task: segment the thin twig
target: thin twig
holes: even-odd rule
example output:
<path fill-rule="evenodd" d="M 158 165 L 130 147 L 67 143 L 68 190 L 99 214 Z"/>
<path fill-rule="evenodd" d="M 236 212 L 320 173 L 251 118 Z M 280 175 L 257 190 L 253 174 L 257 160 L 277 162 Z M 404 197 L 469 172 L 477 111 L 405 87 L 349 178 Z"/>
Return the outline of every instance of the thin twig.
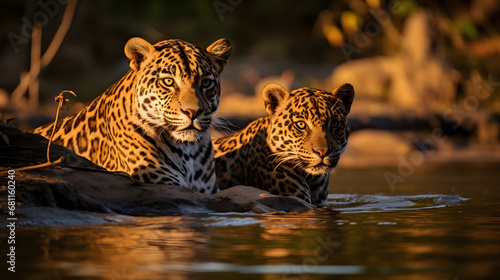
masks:
<path fill-rule="evenodd" d="M 139 182 L 133 178 L 128 174 L 123 172 L 117 171 L 109 171 L 105 169 L 102 169 L 89 167 L 70 165 L 68 165 L 67 164 L 62 166 L 67 167 L 73 169 L 86 171 L 93 172 L 98 172 L 113 175 L 124 177 L 132 181 L 137 182 Z M 60 158 L 55 161 L 51 162 L 46 162 L 41 164 L 37 164 L 37 165 L 18 168 L 11 168 L 13 169 L 17 172 L 18 171 L 22 171 L 46 167 L 60 163 L 62 163 L 65 159 L 64 155 L 60 157 Z M 8 171 L 4 171 L 0 173 L 1 176 L 9 174 L 8 173 Z M 22 160 L 25 161 L 30 162 L 32 161 Z M 18 160 L 20 159 L 15 159 Z"/>
<path fill-rule="evenodd" d="M 32 39 L 30 69 L 30 79 L 28 88 L 29 96 L 29 105 L 30 109 L 35 109 L 38 107 L 39 85 L 39 81 L 38 77 L 40 73 L 41 69 L 40 60 L 41 52 L 41 48 L 42 28 L 38 25 L 34 25 L 32 33 Z"/>
<path fill-rule="evenodd" d="M 45 167 L 60 163 L 66 158 L 62 155 L 60 158 L 55 161 L 51 162 L 50 157 L 50 149 L 52 142 L 53 137 L 55 133 L 57 126 L 59 114 L 59 112 L 64 102 L 69 100 L 64 98 L 64 93 L 69 93 L 75 96 L 76 98 L 76 94 L 72 91 L 68 90 L 64 90 L 58 94 L 59 95 L 55 97 L 55 101 L 59 103 L 57 108 L 56 115 L 53 127 L 47 148 L 47 162 L 39 164 L 32 166 L 23 167 L 14 169 L 17 171 L 29 170 L 34 169 Z M 1 175 L 7 174 L 7 172 L 0 172 Z"/>
<path fill-rule="evenodd" d="M 60 158 L 52 162 L 47 162 L 31 166 L 22 167 L 18 168 L 14 168 L 15 171 L 22 171 L 40 168 L 46 167 L 60 163 L 64 161 L 66 157 L 62 156 Z M 3 171 L 5 172 L 0 172 L 0 176 L 1 174 L 2 176 L 8 173 L 8 171 Z"/>
<path fill-rule="evenodd" d="M 41 59 L 41 68 L 46 67 L 51 61 L 57 52 L 71 25 L 73 17 L 78 1 L 79 0 L 69 0 L 62 18 L 61 24 L 55 34 L 51 42 Z"/>
<path fill-rule="evenodd" d="M 56 115 L 52 131 L 50 136 L 48 145 L 47 150 L 47 162 L 50 162 L 50 149 L 53 137 L 57 127 L 58 122 L 59 112 L 64 102 L 69 100 L 64 98 L 64 93 L 70 93 L 76 97 L 76 95 L 73 91 L 67 90 L 63 90 L 65 91 L 60 92 L 58 96 L 55 97 L 55 101 L 59 103 L 57 108 Z"/>
<path fill-rule="evenodd" d="M 15 158 L 7 156 L 4 156 L 0 155 L 0 159 L 3 161 L 17 162 L 30 163 L 35 164 L 39 164 L 39 162 L 34 160 L 24 159 L 16 157 Z M 14 148 L 11 146 L 9 146 L 9 148 Z M 46 146 L 42 147 L 45 149 L 46 149 Z M 18 148 L 19 148 L 19 146 L 15 147 Z"/>

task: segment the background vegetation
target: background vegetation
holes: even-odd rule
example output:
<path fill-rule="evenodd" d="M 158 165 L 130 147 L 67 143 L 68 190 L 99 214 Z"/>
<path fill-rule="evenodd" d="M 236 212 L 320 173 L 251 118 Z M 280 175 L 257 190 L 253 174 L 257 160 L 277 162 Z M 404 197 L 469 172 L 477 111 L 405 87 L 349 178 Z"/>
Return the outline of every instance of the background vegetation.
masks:
<path fill-rule="evenodd" d="M 224 36 L 233 43 L 233 54 L 223 75 L 223 104 L 220 111 L 222 115 L 238 118 L 238 113 L 227 108 L 233 107 L 246 114 L 244 118 L 254 118 L 263 114 L 259 91 L 263 83 L 277 81 L 290 88 L 313 86 L 331 90 L 339 81 L 354 83 L 357 95 L 351 118 L 354 130 L 362 128 L 419 131 L 452 126 L 458 122 L 445 117 L 447 111 L 460 106 L 480 88 L 487 91 L 487 98 L 481 101 L 461 119 L 460 128 L 446 130 L 451 134 L 484 144 L 498 142 L 499 133 L 500 39 L 500 5 L 496 0 L 450 1 L 401 0 L 382 1 L 378 0 L 330 1 L 243 0 L 143 1 L 122 0 L 102 1 L 79 0 L 67 33 L 50 64 L 42 68 L 37 77 L 39 99 L 29 103 L 27 92 L 15 101 L 11 94 L 20 83 L 20 77 L 32 67 L 32 44 L 30 23 L 41 22 L 41 55 L 47 50 L 61 24 L 67 0 L 3 0 L 0 12 L 2 22 L 0 32 L 0 119 L 23 117 L 15 125 L 26 129 L 53 118 L 53 97 L 66 88 L 79 94 L 67 114 L 74 112 L 93 99 L 121 77 L 129 68 L 122 48 L 128 39 L 135 36 L 143 37 L 152 43 L 169 38 L 179 38 L 203 47 Z M 423 61 L 431 61 L 444 73 L 442 77 L 434 75 L 427 68 L 407 59 L 422 47 L 429 46 Z M 418 34 L 407 31 L 409 18 L 420 13 L 426 15 L 428 30 Z M 379 82 L 371 78 L 381 71 L 366 71 L 378 67 L 374 59 L 397 62 L 398 67 L 388 66 L 393 72 Z M 451 83 L 450 98 L 443 100 L 434 97 L 440 94 L 440 88 L 433 85 L 436 91 L 414 88 L 429 81 L 435 84 Z M 405 75 L 407 91 L 396 85 L 403 71 Z M 386 122 L 380 125 L 373 121 L 373 117 L 385 117 Z M 408 117 L 414 119 L 410 124 L 399 121 Z M 423 112 L 412 112 L 416 107 L 426 107 Z M 246 110 L 239 107 L 242 102 L 251 106 Z M 406 98 L 406 102 L 396 99 L 400 95 Z M 486 136 L 480 136 L 481 131 L 488 131 Z"/>

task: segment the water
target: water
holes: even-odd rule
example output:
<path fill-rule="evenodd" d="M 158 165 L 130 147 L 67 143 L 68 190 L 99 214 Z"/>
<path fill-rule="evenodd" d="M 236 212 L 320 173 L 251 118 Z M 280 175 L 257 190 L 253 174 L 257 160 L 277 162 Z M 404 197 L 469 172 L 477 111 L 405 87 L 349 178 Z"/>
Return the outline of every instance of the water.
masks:
<path fill-rule="evenodd" d="M 500 279 L 500 201 L 498 164 L 480 165 L 456 165 L 421 167 L 397 185 L 390 187 L 383 176 L 385 172 L 399 172 L 394 168 L 363 168 L 341 169 L 337 171 L 326 209 L 288 214 L 279 213 L 262 215 L 232 213 L 158 217 L 139 217 L 134 221 L 82 227 L 60 228 L 17 228 L 16 273 L 8 273 L 2 264 L 1 279 L 236 279 L 429 279 Z M 6 251 L 6 243 L 1 242 L 2 253 Z"/>

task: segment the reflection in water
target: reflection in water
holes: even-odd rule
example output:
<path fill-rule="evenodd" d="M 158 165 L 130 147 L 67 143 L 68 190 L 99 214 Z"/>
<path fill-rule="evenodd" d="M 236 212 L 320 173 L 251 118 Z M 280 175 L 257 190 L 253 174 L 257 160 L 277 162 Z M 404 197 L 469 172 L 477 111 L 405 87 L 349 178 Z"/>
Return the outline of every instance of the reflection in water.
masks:
<path fill-rule="evenodd" d="M 445 279 L 448 271 L 456 270 L 457 272 L 490 275 L 500 254 L 498 227 L 486 226 L 484 222 L 500 224 L 500 218 L 480 217 L 464 213 L 464 205 L 457 205 L 452 207 L 409 211 L 342 213 L 316 213 L 309 212 L 293 215 L 206 215 L 183 217 L 169 217 L 139 218 L 139 223 L 76 229 L 65 228 L 61 229 L 19 229 L 19 238 L 30 247 L 20 246 L 23 253 L 29 252 L 33 259 L 28 262 L 22 257 L 21 271 L 44 271 L 36 279 L 46 279 L 71 275 L 87 279 L 162 279 L 162 275 L 168 274 L 170 279 L 191 279 L 195 273 L 207 273 L 204 279 L 233 279 L 234 275 L 244 279 L 253 279 L 251 275 L 271 274 L 262 279 L 306 279 L 304 275 L 313 278 L 320 275 L 359 275 L 387 273 L 398 275 L 410 273 L 433 279 L 432 275 Z M 461 266 L 469 262 L 476 264 L 480 262 L 481 266 Z M 463 213 L 462 217 L 449 219 L 458 213 Z M 338 198 L 330 203 L 339 203 Z M 348 196 L 345 201 L 353 201 Z"/>
<path fill-rule="evenodd" d="M 147 279 L 143 276 L 160 269 L 156 265 L 168 263 L 207 262 L 210 258 L 207 246 L 209 242 L 206 228 L 199 224 L 193 224 L 194 218 L 184 217 L 164 217 L 161 221 L 157 219 L 144 219 L 138 225 L 114 226 L 104 228 L 98 227 L 87 228 L 78 230 L 68 229 L 50 229 L 44 232 L 42 238 L 38 238 L 42 244 L 42 260 L 38 261 L 39 265 L 55 274 L 61 270 L 66 274 L 71 274 L 77 276 L 93 276 L 106 275 L 111 276 L 126 273 L 130 278 L 114 278 L 119 279 Z M 24 230 L 20 235 L 26 235 L 29 240 L 39 231 L 35 230 Z"/>
<path fill-rule="evenodd" d="M 144 217 L 128 223 L 72 228 L 22 228 L 17 230 L 17 271 L 12 279 L 210 279 L 330 279 L 334 275 L 351 279 L 441 279 L 462 279 L 474 277 L 488 278 L 499 275 L 500 253 L 500 205 L 495 185 L 487 185 L 481 189 L 476 186 L 476 197 L 470 192 L 466 199 L 454 192 L 447 195 L 425 194 L 369 194 L 365 195 L 337 194 L 331 195 L 327 206 L 341 212 L 322 210 L 261 215 L 249 214 L 203 214 L 186 216 Z M 461 185 L 452 186 L 460 191 Z M 430 189 L 441 190 L 427 184 Z M 4 279 L 5 270 L 0 273 Z M 488 197 L 482 196 L 487 191 Z"/>
<path fill-rule="evenodd" d="M 137 224 L 110 226 L 105 228 L 93 227 L 76 230 L 72 229 L 48 229 L 43 232 L 41 237 L 33 237 L 40 233 L 40 229 L 24 229 L 19 232 L 19 239 L 37 241 L 40 252 L 31 252 L 35 255 L 36 265 L 28 269 L 40 269 L 44 271 L 47 279 L 55 276 L 70 275 L 82 277 L 94 277 L 106 275 L 117 279 L 156 279 L 157 273 L 170 271 L 170 279 L 192 279 L 186 276 L 193 272 L 203 272 L 264 273 L 273 271 L 280 274 L 292 272 L 299 273 L 314 273 L 323 272 L 349 274 L 360 269 L 324 263 L 340 246 L 336 241 L 340 231 L 332 221 L 337 218 L 335 214 L 313 216 L 310 212 L 294 216 L 283 215 L 221 216 L 206 216 L 140 218 Z M 319 271 L 312 271 L 309 267 L 313 264 L 323 265 Z M 255 219 L 260 223 L 247 225 L 245 219 Z M 227 220 L 227 226 L 216 225 L 223 220 Z M 124 273 L 130 278 L 115 278 Z M 18 250 L 29 251 L 27 247 Z M 302 264 L 305 255 L 309 257 Z M 300 265 L 289 265 L 296 263 Z"/>

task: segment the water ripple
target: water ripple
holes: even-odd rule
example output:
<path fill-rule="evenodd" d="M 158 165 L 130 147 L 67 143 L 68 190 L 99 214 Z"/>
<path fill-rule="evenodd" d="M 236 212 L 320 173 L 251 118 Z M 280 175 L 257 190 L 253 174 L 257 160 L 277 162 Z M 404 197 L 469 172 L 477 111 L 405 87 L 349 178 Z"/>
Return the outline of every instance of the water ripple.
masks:
<path fill-rule="evenodd" d="M 406 210 L 416 210 L 438 208 L 446 207 L 452 205 L 457 205 L 464 201 L 470 200 L 468 198 L 464 198 L 457 195 L 426 194 L 414 195 L 401 195 L 397 196 L 377 195 L 343 194 L 329 194 L 326 206 L 329 208 L 346 213 L 363 213 L 380 212 Z"/>

